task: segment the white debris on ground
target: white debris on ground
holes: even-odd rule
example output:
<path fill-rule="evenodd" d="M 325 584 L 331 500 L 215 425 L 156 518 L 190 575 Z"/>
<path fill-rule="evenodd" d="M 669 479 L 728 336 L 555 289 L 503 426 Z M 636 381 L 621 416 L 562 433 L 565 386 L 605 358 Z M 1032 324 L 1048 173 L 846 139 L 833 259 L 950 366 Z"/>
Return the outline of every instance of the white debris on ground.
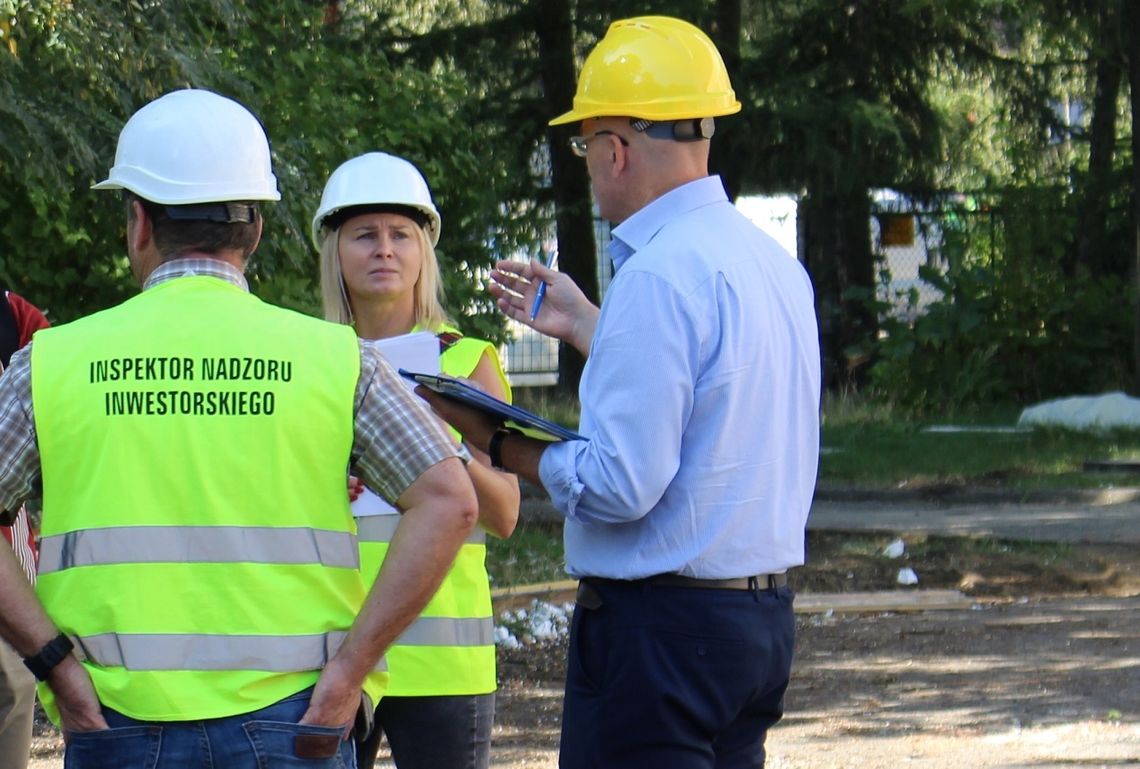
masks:
<path fill-rule="evenodd" d="M 1025 408 L 1018 419 L 1018 426 L 1049 426 L 1064 427 L 1076 430 L 1098 431 L 1119 428 L 1140 428 L 1140 399 L 1132 398 L 1119 391 L 1093 396 L 1080 396 L 1051 400 Z"/>
<path fill-rule="evenodd" d="M 905 552 L 905 542 L 900 538 L 894 540 L 885 547 L 883 551 L 883 555 L 893 559 L 901 557 Z"/>
<path fill-rule="evenodd" d="M 897 583 L 903 585 L 914 585 L 918 583 L 918 577 L 914 570 L 908 567 L 903 567 L 898 572 L 897 579 Z"/>
<path fill-rule="evenodd" d="M 535 599 L 529 608 L 521 608 L 503 613 L 498 619 L 495 629 L 495 644 L 503 648 L 514 649 L 531 642 L 557 640 L 567 636 L 574 603 L 556 605 Z"/>

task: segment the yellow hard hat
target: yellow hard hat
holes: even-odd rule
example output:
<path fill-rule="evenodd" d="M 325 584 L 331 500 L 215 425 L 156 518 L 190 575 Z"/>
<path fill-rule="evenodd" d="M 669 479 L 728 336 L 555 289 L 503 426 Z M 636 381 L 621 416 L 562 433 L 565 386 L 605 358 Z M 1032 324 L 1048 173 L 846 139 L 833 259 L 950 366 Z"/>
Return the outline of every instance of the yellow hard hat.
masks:
<path fill-rule="evenodd" d="M 667 121 L 728 115 L 742 110 L 736 98 L 721 56 L 712 42 L 699 28 L 679 19 L 661 16 L 643 16 L 613 22 L 604 37 L 589 54 L 582 68 L 572 110 L 550 121 L 549 125 L 560 125 L 594 117 L 630 117 L 656 121 Z"/>

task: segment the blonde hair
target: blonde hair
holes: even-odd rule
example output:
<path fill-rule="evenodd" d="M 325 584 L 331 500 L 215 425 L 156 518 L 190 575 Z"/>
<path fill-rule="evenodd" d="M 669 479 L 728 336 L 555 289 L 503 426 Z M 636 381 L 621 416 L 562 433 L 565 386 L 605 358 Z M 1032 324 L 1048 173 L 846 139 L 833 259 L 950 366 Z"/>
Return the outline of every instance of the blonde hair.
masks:
<path fill-rule="evenodd" d="M 414 230 L 421 249 L 421 269 L 414 288 L 414 321 L 417 327 L 434 332 L 438 331 L 443 325 L 452 323 L 443 306 L 444 295 L 440 269 L 434 247 L 424 227 L 414 226 Z M 338 249 L 339 227 L 335 229 L 322 228 L 319 268 L 323 315 L 326 320 L 342 324 L 353 325 L 354 317 L 342 274 Z"/>

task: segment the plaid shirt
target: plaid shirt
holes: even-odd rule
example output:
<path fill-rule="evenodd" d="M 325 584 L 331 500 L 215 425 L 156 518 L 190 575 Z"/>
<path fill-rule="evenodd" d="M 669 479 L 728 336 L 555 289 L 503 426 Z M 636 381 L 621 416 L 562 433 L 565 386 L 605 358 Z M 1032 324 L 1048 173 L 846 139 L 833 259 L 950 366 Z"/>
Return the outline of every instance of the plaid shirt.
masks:
<path fill-rule="evenodd" d="M 393 503 L 425 470 L 448 457 L 460 457 L 466 462 L 471 456 L 455 443 L 424 403 L 406 388 L 398 374 L 370 345 L 360 344 L 361 367 L 355 393 L 352 462 L 355 471 L 366 485 Z M 0 509 L 14 510 L 27 498 L 40 495 L 41 470 L 31 393 L 31 343 L 13 354 L 9 367 L 0 378 Z M 208 258 L 183 258 L 164 263 L 148 277 L 143 291 L 168 280 L 195 275 L 222 279 L 248 291 L 248 285 L 242 273 L 228 263 Z"/>

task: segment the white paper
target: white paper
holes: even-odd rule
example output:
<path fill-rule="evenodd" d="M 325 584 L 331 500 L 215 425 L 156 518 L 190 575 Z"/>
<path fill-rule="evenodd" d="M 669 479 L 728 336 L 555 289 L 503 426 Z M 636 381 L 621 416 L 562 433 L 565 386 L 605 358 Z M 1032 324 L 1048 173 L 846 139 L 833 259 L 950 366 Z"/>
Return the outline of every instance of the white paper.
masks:
<path fill-rule="evenodd" d="M 372 341 L 372 344 L 395 369 L 440 373 L 440 350 L 438 337 L 429 332 L 424 331 Z M 415 387 L 415 382 L 404 380 L 404 384 L 412 391 Z"/>
<path fill-rule="evenodd" d="M 354 518 L 359 518 L 380 515 L 395 515 L 399 514 L 397 509 L 366 487 L 361 494 L 351 505 L 351 511 Z"/>
<path fill-rule="evenodd" d="M 396 370 L 402 368 L 419 371 L 440 372 L 440 351 L 438 338 L 430 332 L 424 331 L 372 341 L 373 345 Z M 395 507 L 365 487 L 364 492 L 351 505 L 352 515 L 357 518 L 378 515 L 386 515 L 399 514 Z M 414 390 L 415 383 L 401 378 L 409 390 Z"/>

